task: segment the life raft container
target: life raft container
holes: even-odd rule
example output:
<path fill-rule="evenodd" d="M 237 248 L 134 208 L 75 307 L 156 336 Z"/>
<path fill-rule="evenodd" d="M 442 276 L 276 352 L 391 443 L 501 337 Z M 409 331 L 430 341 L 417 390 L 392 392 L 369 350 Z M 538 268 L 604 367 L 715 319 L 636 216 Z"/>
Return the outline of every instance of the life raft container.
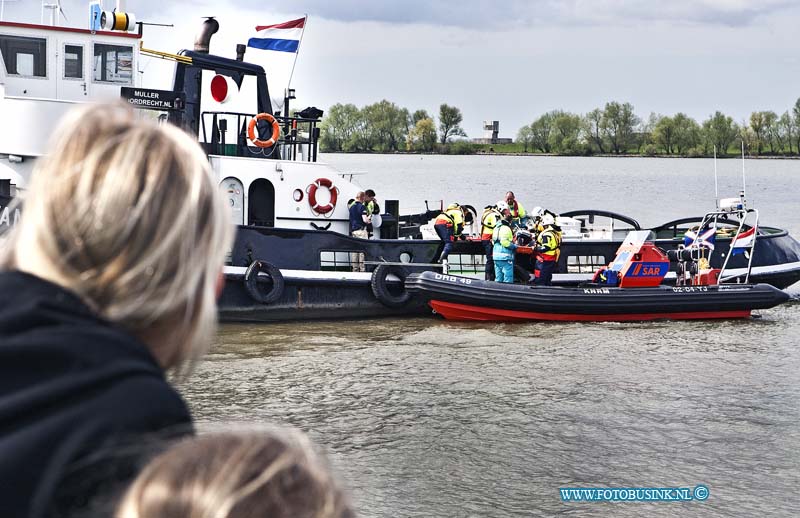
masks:
<path fill-rule="evenodd" d="M 278 140 L 280 133 L 280 127 L 278 122 L 274 116 L 268 113 L 259 113 L 250 120 L 248 127 L 248 138 L 252 141 L 254 145 L 260 148 L 268 148 L 273 146 Z M 262 140 L 256 137 L 255 132 L 257 121 L 264 120 L 271 124 L 272 128 L 272 136 L 267 140 Z"/>
<path fill-rule="evenodd" d="M 283 293 L 285 285 L 284 279 L 279 269 L 273 265 L 265 261 L 255 260 L 250 265 L 245 272 L 244 281 L 245 287 L 249 295 L 257 302 L 264 304 L 269 304 L 277 301 Z M 263 272 L 268 275 L 272 281 L 271 289 L 265 290 L 258 281 L 259 274 Z"/>
<path fill-rule="evenodd" d="M 338 188 L 334 187 L 333 183 L 330 179 L 324 178 L 318 178 L 316 181 L 308 186 L 308 199 L 311 210 L 319 214 L 326 214 L 332 211 L 336 205 L 338 197 Z M 329 203 L 324 205 L 320 205 L 317 200 L 317 192 L 320 187 L 324 187 L 329 191 L 330 199 Z"/>

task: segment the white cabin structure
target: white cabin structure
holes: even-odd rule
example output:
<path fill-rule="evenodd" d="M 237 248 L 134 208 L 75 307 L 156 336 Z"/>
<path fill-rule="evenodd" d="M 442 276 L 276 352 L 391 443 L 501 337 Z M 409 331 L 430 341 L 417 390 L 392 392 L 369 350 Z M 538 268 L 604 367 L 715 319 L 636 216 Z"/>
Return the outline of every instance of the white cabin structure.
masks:
<path fill-rule="evenodd" d="M 70 27 L 2 21 L 0 25 L 0 127 L 0 181 L 10 182 L 11 196 L 22 195 L 30 180 L 36 158 L 47 154 L 47 143 L 60 118 L 78 103 L 119 100 L 122 87 L 139 87 L 139 61 L 146 51 L 141 48 L 141 32 L 92 30 Z M 310 161 L 308 146 L 283 147 L 278 159 L 263 160 L 263 156 L 224 156 L 223 147 L 209 148 L 212 130 L 226 120 L 231 129 L 229 142 L 236 142 L 243 113 L 230 114 L 236 108 L 245 113 L 257 114 L 255 78 L 246 77 L 239 87 L 228 80 L 235 92 L 233 101 L 215 101 L 210 94 L 203 97 L 204 110 L 198 140 L 206 149 L 222 190 L 229 199 L 233 212 L 233 221 L 238 225 L 280 226 L 285 228 L 333 230 L 349 234 L 347 200 L 354 197 L 359 188 L 329 166 Z M 210 92 L 214 71 L 202 71 L 202 90 Z M 329 204 L 333 207 L 327 212 L 314 209 Z M 317 179 L 332 185 L 318 189 Z M 236 97 L 245 102 L 237 106 Z"/>
<path fill-rule="evenodd" d="M 137 86 L 140 34 L 128 32 L 92 31 L 87 29 L 12 22 L 0 22 L 0 113 L 4 122 L 0 126 L 0 176 L 11 179 L 11 183 L 19 187 L 25 186 L 29 180 L 33 159 L 45 154 L 48 137 L 62 116 L 77 103 L 93 101 L 119 99 L 121 86 Z"/>

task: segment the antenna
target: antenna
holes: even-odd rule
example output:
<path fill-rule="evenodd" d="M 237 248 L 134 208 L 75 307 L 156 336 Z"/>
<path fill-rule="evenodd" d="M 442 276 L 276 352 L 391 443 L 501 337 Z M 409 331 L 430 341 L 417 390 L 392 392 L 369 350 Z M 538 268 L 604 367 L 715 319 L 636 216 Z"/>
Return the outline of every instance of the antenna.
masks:
<path fill-rule="evenodd" d="M 717 163 L 717 149 L 715 144 L 714 147 L 714 171 L 715 193 L 715 205 L 717 210 L 719 210 L 719 203 L 718 186 Z"/>
<path fill-rule="evenodd" d="M 742 197 L 745 197 L 746 193 L 745 170 L 745 158 L 744 143 L 743 139 L 741 143 L 742 157 L 742 183 L 743 181 L 742 190 Z"/>
<path fill-rule="evenodd" d="M 45 0 L 42 1 L 42 6 L 41 23 L 44 24 L 45 14 L 45 10 L 50 10 L 50 26 L 58 26 L 59 14 L 64 17 L 64 21 L 68 21 L 65 13 L 61 5 L 61 0 L 56 0 L 55 3 L 49 3 Z"/>
<path fill-rule="evenodd" d="M 58 10 L 60 13 L 64 18 L 64 20 L 68 22 L 68 20 L 66 15 L 61 5 L 61 1 L 59 0 L 57 0 L 56 3 Z"/>

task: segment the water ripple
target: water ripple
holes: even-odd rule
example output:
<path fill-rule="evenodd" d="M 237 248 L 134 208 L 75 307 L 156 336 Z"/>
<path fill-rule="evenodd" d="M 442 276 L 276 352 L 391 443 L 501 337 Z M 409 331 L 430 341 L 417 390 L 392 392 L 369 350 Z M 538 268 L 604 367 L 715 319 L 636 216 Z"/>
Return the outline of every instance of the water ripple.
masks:
<path fill-rule="evenodd" d="M 742 321 L 605 324 L 461 324 L 425 319 L 223 327 L 215 349 L 183 388 L 202 429 L 226 422 L 285 422 L 301 428 L 326 447 L 363 516 L 521 516 L 544 515 L 585 516 L 698 516 L 797 515 L 800 509 L 793 496 L 800 478 L 800 354 L 796 345 L 800 303 L 761 312 L 762 318 Z M 692 486 L 701 483 L 712 489 L 707 502 L 656 504 L 562 504 L 558 494 L 559 486 Z"/>

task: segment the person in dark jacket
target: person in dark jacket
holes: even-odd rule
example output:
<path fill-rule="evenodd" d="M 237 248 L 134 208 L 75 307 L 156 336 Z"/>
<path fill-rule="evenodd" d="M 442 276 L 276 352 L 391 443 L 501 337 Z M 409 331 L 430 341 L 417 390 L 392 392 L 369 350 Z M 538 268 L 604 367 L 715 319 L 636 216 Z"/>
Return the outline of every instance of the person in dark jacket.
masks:
<path fill-rule="evenodd" d="M 0 266 L 0 424 L 0 517 L 102 516 L 144 462 L 169 438 L 192 433 L 191 417 L 184 401 L 165 379 L 165 371 L 184 369 L 209 346 L 216 324 L 216 296 L 220 288 L 221 271 L 233 232 L 229 213 L 211 175 L 207 160 L 193 139 L 179 129 L 139 120 L 123 104 L 88 107 L 67 116 L 33 175 L 21 219 L 5 243 Z"/>
<path fill-rule="evenodd" d="M 350 236 L 364 239 L 368 238 L 367 226 L 370 221 L 370 216 L 367 212 L 364 204 L 365 198 L 365 192 L 358 192 L 355 199 L 350 203 L 348 203 L 350 234 Z"/>

